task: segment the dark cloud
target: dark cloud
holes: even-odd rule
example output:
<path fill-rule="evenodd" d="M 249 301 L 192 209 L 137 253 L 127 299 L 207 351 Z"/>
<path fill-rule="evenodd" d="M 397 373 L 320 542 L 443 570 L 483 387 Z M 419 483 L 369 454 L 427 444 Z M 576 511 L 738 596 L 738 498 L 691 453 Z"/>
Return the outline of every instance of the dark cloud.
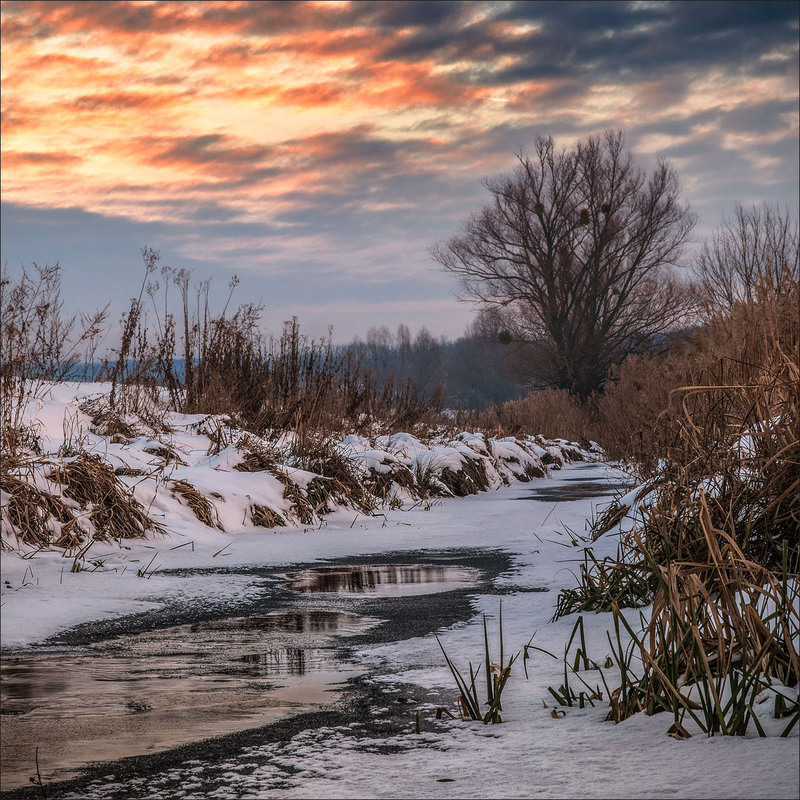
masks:
<path fill-rule="evenodd" d="M 462 73 L 462 80 L 497 86 L 521 80 L 549 78 L 562 74 L 580 75 L 592 80 L 655 76 L 665 68 L 695 71 L 711 64 L 729 69 L 756 64 L 759 56 L 781 47 L 797 52 L 797 8 L 794 3 L 740 2 L 641 3 L 611 2 L 523 2 L 498 5 L 488 21 L 464 27 L 454 27 L 451 19 L 412 33 L 398 41 L 389 41 L 380 56 L 386 60 L 436 58 L 454 63 L 463 59 L 496 61 L 507 55 L 519 59 L 513 66 L 489 72 L 479 70 Z M 778 61 L 759 64 L 760 71 L 780 72 L 785 69 Z M 537 27 L 520 35 L 511 35 L 509 27 L 528 23 Z M 403 4 L 397 2 L 394 17 L 401 17 Z"/>
<path fill-rule="evenodd" d="M 364 2 L 353 4 L 351 22 L 363 17 L 375 26 L 387 29 L 405 29 L 411 27 L 427 28 L 432 26 L 452 28 L 458 25 L 472 13 L 481 9 L 484 4 L 473 2 L 458 3 L 446 0 L 442 1 L 432 0 L 411 0 L 407 2 L 388 2 L 385 0 L 376 2 Z"/>
<path fill-rule="evenodd" d="M 141 111 L 151 110 L 176 103 L 177 98 L 173 96 L 162 96 L 154 95 L 148 92 L 101 92 L 80 96 L 66 105 L 77 111 L 120 111 L 124 110 Z"/>
<path fill-rule="evenodd" d="M 747 133 L 758 133 L 766 131 L 772 131 L 777 132 L 783 130 L 788 132 L 787 115 L 797 114 L 797 103 L 787 100 L 777 100 L 765 99 L 762 101 L 753 103 L 749 105 L 735 108 L 720 115 L 721 124 L 726 132 Z"/>
<path fill-rule="evenodd" d="M 2 158 L 3 166 L 7 167 L 14 166 L 32 166 L 41 165 L 54 167 L 72 165 L 83 160 L 78 156 L 67 153 L 39 152 L 11 152 L 3 154 Z"/>
<path fill-rule="evenodd" d="M 745 31 L 751 33 L 763 28 L 768 34 L 775 30 L 784 31 L 796 29 L 798 13 L 797 4 L 783 0 L 727 0 L 723 2 L 694 2 L 687 0 L 678 0 L 669 4 L 669 11 L 684 31 L 706 36 L 709 32 Z"/>
<path fill-rule="evenodd" d="M 129 146 L 132 152 L 140 155 L 142 160 L 157 165 L 162 164 L 169 165 L 210 168 L 213 172 L 226 173 L 233 169 L 238 180 L 243 169 L 248 175 L 263 162 L 276 154 L 276 148 L 270 146 L 246 145 L 229 136 L 221 134 L 206 134 L 208 135 L 185 137 L 143 137 L 131 139 Z"/>

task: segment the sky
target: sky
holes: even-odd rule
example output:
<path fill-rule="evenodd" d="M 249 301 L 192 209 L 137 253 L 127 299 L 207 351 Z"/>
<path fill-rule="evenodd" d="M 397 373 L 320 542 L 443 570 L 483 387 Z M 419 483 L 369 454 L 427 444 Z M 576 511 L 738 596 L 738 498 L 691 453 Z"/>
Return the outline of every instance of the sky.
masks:
<path fill-rule="evenodd" d="M 772 202 L 796 211 L 798 192 L 798 2 L 384 2 L 2 2 L 2 262 L 14 271 L 33 262 L 62 265 L 65 310 L 90 310 L 110 302 L 115 316 L 139 290 L 143 273 L 141 247 L 156 248 L 164 265 L 192 269 L 195 281 L 212 278 L 212 305 L 223 306 L 230 277 L 239 276 L 234 302 L 261 301 L 265 331 L 279 332 L 282 321 L 296 315 L 305 334 L 319 338 L 333 325 L 334 341 L 346 342 L 376 326 L 427 328 L 436 336 L 458 337 L 474 317 L 474 306 L 457 300 L 457 282 L 430 258 L 430 247 L 458 233 L 465 219 L 491 198 L 481 180 L 508 171 L 539 134 L 567 146 L 608 129 L 621 129 L 638 164 L 647 170 L 664 157 L 678 170 L 684 198 L 701 218 L 693 237 L 701 242 L 738 203 Z"/>

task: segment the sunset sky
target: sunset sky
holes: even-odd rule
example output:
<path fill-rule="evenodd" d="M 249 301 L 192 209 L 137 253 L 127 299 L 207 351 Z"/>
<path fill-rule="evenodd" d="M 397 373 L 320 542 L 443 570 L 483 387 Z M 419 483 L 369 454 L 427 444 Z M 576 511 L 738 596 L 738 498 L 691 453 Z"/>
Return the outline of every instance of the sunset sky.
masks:
<path fill-rule="evenodd" d="M 608 128 L 620 128 L 642 167 L 664 156 L 677 168 L 686 198 L 701 218 L 694 237 L 701 241 L 735 204 L 768 201 L 798 208 L 798 2 L 629 2 L 2 2 L 2 262 L 61 262 L 68 307 L 90 310 L 111 300 L 116 317 L 142 280 L 141 246 L 158 248 L 166 265 L 194 268 L 197 279 L 211 278 L 220 299 L 233 272 L 241 278 L 235 299 L 264 301 L 264 329 L 277 333 L 282 320 L 296 314 L 303 330 L 318 337 L 332 324 L 336 341 L 346 341 L 375 325 L 427 327 L 436 335 L 459 336 L 472 317 L 472 308 L 455 300 L 456 284 L 428 256 L 430 246 L 456 233 L 465 217 L 489 199 L 481 179 L 513 168 L 515 154 L 542 133 L 565 145 Z"/>

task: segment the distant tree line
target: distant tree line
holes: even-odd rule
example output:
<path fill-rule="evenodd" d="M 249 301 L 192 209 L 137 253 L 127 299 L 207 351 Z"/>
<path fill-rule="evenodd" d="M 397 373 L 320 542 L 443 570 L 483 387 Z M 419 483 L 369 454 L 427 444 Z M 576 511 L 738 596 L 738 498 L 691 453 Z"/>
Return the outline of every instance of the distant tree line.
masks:
<path fill-rule="evenodd" d="M 469 410 L 483 410 L 489 406 L 524 396 L 527 390 L 521 379 L 515 374 L 512 353 L 500 343 L 501 320 L 489 311 L 480 312 L 461 337 L 454 340 L 434 337 L 425 325 L 413 335 L 407 324 L 401 324 L 394 333 L 386 326 L 369 328 L 364 340 L 357 336 L 351 343 L 340 347 L 343 351 L 348 349 L 382 381 L 412 381 L 424 397 L 437 399 L 444 407 Z"/>

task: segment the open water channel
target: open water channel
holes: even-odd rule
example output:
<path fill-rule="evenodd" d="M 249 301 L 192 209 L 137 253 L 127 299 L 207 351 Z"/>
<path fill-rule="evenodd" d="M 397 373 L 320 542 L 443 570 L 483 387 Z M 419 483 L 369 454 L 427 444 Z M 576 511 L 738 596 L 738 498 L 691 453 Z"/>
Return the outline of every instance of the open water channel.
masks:
<path fill-rule="evenodd" d="M 32 776 L 44 784 L 75 779 L 89 764 L 151 755 L 201 741 L 254 729 L 335 706 L 364 671 L 352 657 L 351 646 L 358 642 L 395 640 L 424 634 L 470 615 L 469 592 L 486 591 L 493 577 L 508 566 L 508 557 L 501 553 L 449 552 L 438 555 L 426 551 L 420 563 L 407 553 L 390 562 L 385 555 L 370 563 L 348 561 L 261 572 L 262 590 L 248 605 L 232 605 L 226 617 L 196 608 L 172 608 L 72 629 L 42 647 L 20 653 L 4 653 L 1 664 L 2 752 L 2 794 L 33 797 Z"/>

